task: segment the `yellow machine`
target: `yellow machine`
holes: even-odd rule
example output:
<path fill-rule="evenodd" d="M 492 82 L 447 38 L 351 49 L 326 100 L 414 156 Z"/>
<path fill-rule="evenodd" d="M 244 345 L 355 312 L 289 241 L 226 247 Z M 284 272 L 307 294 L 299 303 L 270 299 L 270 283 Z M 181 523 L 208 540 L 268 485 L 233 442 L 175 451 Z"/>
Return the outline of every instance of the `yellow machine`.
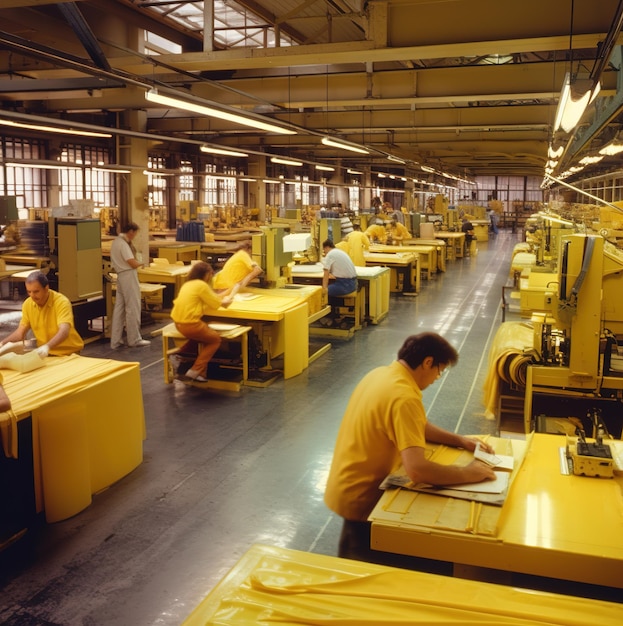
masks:
<path fill-rule="evenodd" d="M 623 373 L 613 366 L 617 358 L 617 346 L 623 342 L 623 253 L 597 235 L 573 234 L 561 239 L 557 283 L 543 293 L 542 311 L 533 314 L 534 330 L 534 351 L 538 356 L 538 363 L 528 367 L 525 403 L 524 407 L 526 424 L 532 423 L 539 414 L 576 416 L 579 412 L 590 412 L 595 406 L 604 411 L 604 420 L 610 422 L 610 431 L 620 433 L 623 413 Z"/>
<path fill-rule="evenodd" d="M 262 233 L 252 235 L 252 257 L 264 271 L 261 280 L 269 287 L 282 287 L 291 282 L 290 268 L 293 263 L 292 253 L 283 251 L 283 239 L 287 232 L 283 227 L 275 226 L 261 226 Z"/>

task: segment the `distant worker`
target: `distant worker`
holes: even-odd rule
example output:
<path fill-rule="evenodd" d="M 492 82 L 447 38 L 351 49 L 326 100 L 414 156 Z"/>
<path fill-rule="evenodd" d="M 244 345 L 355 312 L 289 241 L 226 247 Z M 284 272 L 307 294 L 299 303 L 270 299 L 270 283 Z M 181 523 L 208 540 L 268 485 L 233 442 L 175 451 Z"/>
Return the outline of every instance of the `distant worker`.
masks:
<path fill-rule="evenodd" d="M 475 241 L 475 236 L 474 227 L 471 221 L 466 217 L 462 217 L 462 225 L 461 229 L 464 234 L 465 232 L 465 246 L 466 254 L 470 254 L 472 249 L 472 241 Z"/>
<path fill-rule="evenodd" d="M 336 248 L 332 240 L 328 239 L 323 242 L 323 248 L 324 256 L 322 260 L 323 269 L 324 269 L 322 288 L 328 292 L 328 297 L 339 296 L 347 294 L 356 290 L 357 286 L 356 268 L 347 253 Z M 334 277 L 334 281 L 330 283 L 329 281 L 330 277 Z"/>
<path fill-rule="evenodd" d="M 233 296 L 240 290 L 247 286 L 250 282 L 263 273 L 262 268 L 251 258 L 252 246 L 251 241 L 246 241 L 241 244 L 237 250 L 226 262 L 221 270 L 214 275 L 213 282 L 213 286 L 216 292 L 220 295 L 229 295 Z"/>
<path fill-rule="evenodd" d="M 434 443 L 474 451 L 478 440 L 448 431 L 428 421 L 421 393 L 439 378 L 446 368 L 458 362 L 458 353 L 445 339 L 435 333 L 426 332 L 407 337 L 393 363 L 372 370 L 360 381 L 350 398 L 338 433 L 324 498 L 328 507 L 343 518 L 338 555 L 342 557 L 379 563 L 392 557 L 370 548 L 370 523 L 367 519 L 380 497 L 379 484 L 402 464 L 411 482 L 439 486 L 481 482 L 495 478 L 493 470 L 481 461 L 473 460 L 467 465 L 446 465 L 433 461 L 427 451 L 428 443 Z M 487 452 L 494 452 L 488 444 L 480 443 Z"/>
<path fill-rule="evenodd" d="M 208 283 L 213 279 L 213 269 L 208 263 L 202 262 L 193 263 L 186 282 L 182 286 L 173 304 L 171 315 L 178 331 L 188 340 L 181 348 L 180 353 L 197 355 L 190 369 L 185 372 L 185 377 L 198 382 L 207 382 L 207 367 L 209 362 L 220 347 L 221 338 L 218 332 L 209 327 L 208 323 L 202 319 L 205 315 L 215 314 L 219 307 L 228 307 L 232 301 L 232 296 L 219 297 Z"/>
<path fill-rule="evenodd" d="M 40 271 L 34 271 L 26 277 L 25 285 L 28 296 L 22 306 L 22 316 L 18 327 L 0 342 L 0 347 L 11 342 L 23 342 L 29 330 L 31 329 L 37 343 L 36 352 L 43 358 L 49 355 L 56 356 L 67 355 L 80 352 L 84 346 L 84 342 L 76 330 L 74 324 L 74 317 L 71 303 L 65 295 L 51 289 L 46 275 Z"/>
<path fill-rule="evenodd" d="M 112 241 L 110 256 L 111 263 L 113 270 L 117 275 L 115 301 L 112 315 L 111 334 L 111 348 L 116 349 L 125 345 L 123 334 L 125 328 L 127 346 L 132 347 L 144 347 L 150 345 L 150 341 L 143 338 L 141 334 L 141 299 L 140 286 L 137 270 L 143 265 L 132 242 L 137 234 L 139 227 L 136 223 L 131 222 L 124 225 L 121 233 Z"/>
<path fill-rule="evenodd" d="M 366 229 L 365 234 L 371 242 L 377 242 L 383 244 L 387 242 L 387 232 L 384 225 L 378 224 L 372 224 Z"/>
<path fill-rule="evenodd" d="M 355 266 L 365 267 L 366 263 L 364 253 L 370 249 L 370 241 L 367 235 L 361 231 L 361 228 L 359 224 L 355 224 L 352 231 L 345 239 L 348 245 L 348 253 Z"/>
<path fill-rule="evenodd" d="M 397 220 L 392 220 L 389 227 L 389 232 L 388 234 L 391 239 L 393 243 L 398 245 L 402 244 L 405 239 L 410 239 L 411 235 L 407 228 L 402 224 L 396 221 Z"/>

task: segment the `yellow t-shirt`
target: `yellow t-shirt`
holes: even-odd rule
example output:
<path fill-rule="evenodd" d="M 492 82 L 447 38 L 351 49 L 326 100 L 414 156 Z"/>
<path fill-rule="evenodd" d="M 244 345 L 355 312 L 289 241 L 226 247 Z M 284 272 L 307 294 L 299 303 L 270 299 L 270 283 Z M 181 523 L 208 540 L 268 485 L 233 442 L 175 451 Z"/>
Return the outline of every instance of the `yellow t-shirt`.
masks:
<path fill-rule="evenodd" d="M 343 518 L 354 521 L 366 521 L 381 495 L 379 486 L 387 475 L 398 468 L 401 462 L 400 452 L 408 447 L 426 447 L 425 428 L 427 420 L 422 400 L 422 393 L 406 368 L 396 360 L 390 365 L 374 369 L 363 378 L 354 391 L 349 401 L 339 430 L 324 498 L 326 505 Z"/>
<path fill-rule="evenodd" d="M 370 226 L 366 229 L 365 234 L 371 240 L 377 240 L 381 243 L 385 243 L 387 240 L 387 233 L 385 227 L 379 224 L 375 224 Z"/>
<path fill-rule="evenodd" d="M 49 288 L 47 303 L 40 308 L 29 296 L 22 305 L 22 318 L 20 322 L 21 326 L 31 329 L 37 341 L 38 346 L 45 344 L 57 333 L 61 324 L 67 322 L 70 326 L 69 335 L 65 340 L 50 350 L 50 355 L 57 356 L 67 355 L 78 352 L 84 347 L 84 343 L 74 326 L 74 317 L 71 303 L 67 297 Z"/>
<path fill-rule="evenodd" d="M 360 231 L 353 231 L 347 236 L 346 240 L 348 243 L 348 253 L 355 266 L 364 267 L 366 264 L 364 256 L 364 252 L 370 249 L 370 241 L 366 234 Z"/>
<path fill-rule="evenodd" d="M 183 284 L 176 298 L 173 303 L 173 307 L 171 313 L 171 318 L 178 323 L 193 323 L 201 320 L 202 316 L 212 313 L 221 306 L 221 299 L 203 279 L 194 279 Z"/>
<path fill-rule="evenodd" d="M 214 276 L 213 283 L 215 289 L 230 289 L 237 283 L 244 279 L 253 269 L 257 265 L 245 250 L 238 250 L 227 260 L 222 269 Z"/>

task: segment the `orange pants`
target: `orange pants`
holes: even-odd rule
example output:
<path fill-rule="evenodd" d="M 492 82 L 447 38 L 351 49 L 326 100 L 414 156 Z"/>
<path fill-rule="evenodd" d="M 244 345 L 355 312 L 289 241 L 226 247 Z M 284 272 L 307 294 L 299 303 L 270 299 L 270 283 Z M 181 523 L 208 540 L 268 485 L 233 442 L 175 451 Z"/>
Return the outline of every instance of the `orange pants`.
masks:
<path fill-rule="evenodd" d="M 193 354 L 198 350 L 198 355 L 193 364 L 192 369 L 205 376 L 208 364 L 221 345 L 221 336 L 202 321 L 192 323 L 175 323 L 177 330 L 189 340 L 184 345 L 181 349 L 182 352 L 188 352 Z"/>

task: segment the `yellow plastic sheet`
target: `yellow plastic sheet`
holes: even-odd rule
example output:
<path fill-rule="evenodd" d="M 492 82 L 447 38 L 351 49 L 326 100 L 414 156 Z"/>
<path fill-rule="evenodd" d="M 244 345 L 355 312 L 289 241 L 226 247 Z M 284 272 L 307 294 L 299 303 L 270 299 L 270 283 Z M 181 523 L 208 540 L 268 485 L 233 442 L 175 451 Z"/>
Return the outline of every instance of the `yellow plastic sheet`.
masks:
<path fill-rule="evenodd" d="M 603 626 L 619 626 L 621 621 L 621 605 L 557 595 L 380 566 L 331 557 L 262 546 L 254 546 L 215 589 L 208 595 L 187 619 L 182 626 L 253 624 L 257 626 L 268 624 L 335 626 L 454 625 L 536 626 L 540 625 L 581 626 L 596 624 Z"/>

